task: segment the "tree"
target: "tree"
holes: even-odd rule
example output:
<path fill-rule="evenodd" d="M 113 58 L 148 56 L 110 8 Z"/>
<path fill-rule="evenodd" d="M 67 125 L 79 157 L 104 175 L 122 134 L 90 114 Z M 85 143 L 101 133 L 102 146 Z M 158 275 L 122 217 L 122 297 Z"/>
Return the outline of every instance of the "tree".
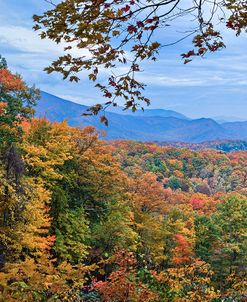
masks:
<path fill-rule="evenodd" d="M 244 297 L 246 285 L 245 276 L 246 250 L 246 221 L 247 215 L 246 190 L 242 189 L 240 194 L 219 192 L 210 196 L 199 193 L 193 193 L 192 186 L 188 192 L 163 187 L 174 172 L 178 180 L 190 181 L 196 176 L 196 180 L 206 181 L 205 171 L 200 175 L 201 168 L 210 169 L 210 177 L 223 177 L 227 187 L 232 181 L 229 171 L 244 176 L 245 172 L 246 155 L 242 152 L 224 155 L 209 151 L 194 152 L 160 147 L 150 144 L 123 141 L 111 143 L 100 141 L 94 128 L 88 127 L 83 129 L 70 127 L 66 122 L 58 123 L 51 123 L 45 119 L 33 119 L 21 125 L 23 133 L 21 140 L 12 144 L 15 148 L 7 148 L 8 165 L 0 158 L 0 301 L 7 301 L 120 301 L 219 301 L 216 299 L 240 300 Z M 207 158 L 207 162 L 201 166 L 201 160 L 192 162 L 195 157 Z M 239 188 L 244 188 L 245 177 L 239 181 Z M 215 190 L 221 190 L 221 186 L 215 186 Z M 184 169 L 184 162 L 189 165 Z"/>
<path fill-rule="evenodd" d="M 143 174 L 137 173 L 136 178 L 132 180 L 130 187 L 132 206 L 133 212 L 134 228 L 139 236 L 138 251 L 140 262 L 148 267 L 152 267 L 160 263 L 167 258 L 164 254 L 165 246 L 165 237 L 167 232 L 163 224 L 163 216 L 167 211 L 167 204 L 165 198 L 165 193 L 162 184 L 157 182 L 155 175 L 148 173 Z"/>
<path fill-rule="evenodd" d="M 33 113 L 32 105 L 34 105 L 39 94 L 37 89 L 35 87 L 29 88 L 21 78 L 19 75 L 15 75 L 8 69 L 6 60 L 0 56 L 0 163 L 1 169 L 0 173 L 1 177 L 0 184 L 1 189 L 0 206 L 0 226 L 6 231 L 5 235 L 0 242 L 0 250 L 1 254 L 0 267 L 5 263 L 5 255 L 8 255 L 10 250 L 16 250 L 17 245 L 12 249 L 11 245 L 10 238 L 16 237 L 16 233 L 11 234 L 11 227 L 13 228 L 22 217 L 24 205 L 27 199 L 20 194 L 22 187 L 21 183 L 24 172 L 24 164 L 21 155 L 21 151 L 18 145 L 22 140 L 23 136 L 23 127 L 22 123 L 32 117 Z"/>
<path fill-rule="evenodd" d="M 222 276 L 225 276 L 233 274 L 239 275 L 244 274 L 245 268 L 247 250 L 246 249 L 247 245 L 246 238 L 247 216 L 247 197 L 237 194 L 233 194 L 223 199 L 222 203 L 218 205 L 218 209 L 212 217 L 212 220 L 218 233 L 217 243 L 215 247 L 215 251 L 212 257 L 215 269 L 218 273 L 218 277 L 222 279 Z"/>
<path fill-rule="evenodd" d="M 219 297 L 219 295 L 212 285 L 211 281 L 213 274 L 209 264 L 199 259 L 195 259 L 194 263 L 178 268 L 170 268 L 160 274 L 154 273 L 154 277 L 159 282 L 157 287 L 161 289 L 159 293 L 161 297 L 158 301 L 191 302 L 215 301 L 215 299 Z"/>
<path fill-rule="evenodd" d="M 217 228 L 213 222 L 211 218 L 205 215 L 201 215 L 197 214 L 195 218 L 195 229 L 196 237 L 195 248 L 196 256 L 204 261 L 205 261 L 209 262 L 212 255 L 214 246 L 217 239 Z"/>
<path fill-rule="evenodd" d="M 18 147 L 22 155 L 25 169 L 17 182 L 16 171 L 11 167 L 7 177 L 0 161 L 0 250 L 1 254 L 0 291 L 1 301 L 51 301 L 55 299 L 59 301 L 68 301 L 72 299 L 79 300 L 79 290 L 84 284 L 84 274 L 89 272 L 86 267 L 80 264 L 85 257 L 87 252 L 86 240 L 88 233 L 88 224 L 84 216 L 84 211 L 79 209 L 75 211 L 69 210 L 65 207 L 64 212 L 55 216 L 60 224 L 60 228 L 55 235 L 52 231 L 53 218 L 51 208 L 53 200 L 53 189 L 57 183 L 63 176 L 58 167 L 64 165 L 66 160 L 70 159 L 71 139 L 71 128 L 64 123 L 51 125 L 47 120 L 34 120 L 26 125 L 23 137 L 24 139 L 19 142 Z M 54 259 L 54 250 L 60 258 Z"/>
<path fill-rule="evenodd" d="M 82 263 L 86 257 L 88 253 L 88 247 L 86 243 L 89 237 L 89 229 L 88 225 L 89 223 L 86 218 L 84 212 L 83 208 L 78 208 L 74 210 L 68 210 L 63 213 L 59 215 L 57 223 L 60 225 L 56 230 L 56 243 L 54 249 L 59 260 L 60 261 L 67 261 L 71 263 Z"/>
<path fill-rule="evenodd" d="M 19 75 L 15 75 L 8 69 L 6 60 L 0 56 L 0 150 L 4 148 L 8 148 L 12 144 L 18 141 L 22 138 L 23 133 L 21 124 L 32 117 L 34 112 L 33 108 L 32 108 L 36 101 L 39 97 L 39 91 L 34 87 L 28 87 Z"/>
<path fill-rule="evenodd" d="M 102 301 L 107 302 L 115 301 L 116 302 L 123 302 L 134 301 L 139 302 L 146 301 L 148 302 L 155 301 L 156 296 L 155 293 L 150 290 L 146 284 L 142 282 L 138 275 L 136 271 L 137 262 L 134 256 L 131 252 L 127 252 L 123 250 L 117 253 L 113 259 L 118 268 L 110 274 L 109 278 L 105 281 L 99 281 L 94 284 L 94 288 L 98 290 L 103 296 Z"/>
<path fill-rule="evenodd" d="M 151 102 L 141 93 L 145 86 L 136 77 L 136 73 L 141 70 L 140 63 L 146 59 L 156 60 L 157 54 L 164 45 L 156 41 L 155 35 L 158 35 L 171 25 L 174 20 L 179 21 L 184 19 L 188 24 L 186 35 L 179 40 L 182 40 L 192 35 L 194 48 L 182 55 L 186 64 L 195 56 L 203 56 L 208 52 L 214 52 L 225 47 L 220 33 L 216 28 L 219 20 L 227 27 L 234 30 L 238 36 L 247 26 L 247 6 L 244 0 L 187 1 L 185 5 L 183 0 L 159 0 L 142 2 L 138 0 L 77 0 L 73 1 L 69 0 L 54 2 L 50 0 L 51 8 L 40 16 L 34 15 L 35 30 L 42 30 L 40 34 L 41 38 L 48 38 L 58 43 L 65 43 L 65 54 L 57 59 L 46 69 L 48 73 L 55 71 L 61 73 L 64 77 L 76 82 L 79 80 L 78 73 L 83 69 L 88 71 L 89 79 L 95 82 L 102 67 L 113 72 L 109 75 L 107 84 L 98 82 L 95 86 L 100 89 L 104 97 L 110 100 L 103 105 L 97 104 L 91 108 L 91 114 L 96 114 L 102 109 L 110 105 L 117 105 L 119 97 L 125 100 L 125 109 L 131 108 L 134 112 L 141 101 L 148 104 Z M 74 55 L 71 51 L 73 48 L 81 50 L 81 56 Z M 117 70 L 123 64 L 125 68 L 125 72 L 117 74 Z M 193 16 L 194 22 L 187 22 L 188 16 Z M 102 115 L 101 120 L 107 124 L 107 119 Z"/>
<path fill-rule="evenodd" d="M 138 235 L 133 228 L 134 223 L 130 206 L 128 205 L 129 201 L 126 197 L 128 196 L 123 196 L 128 200 L 122 200 L 119 198 L 114 202 L 107 204 L 107 210 L 105 215 L 102 215 L 102 218 L 99 224 L 94 225 L 92 235 L 92 248 L 94 252 L 99 253 L 105 257 L 109 255 L 115 254 L 116 249 L 127 249 L 130 251 L 136 251 L 138 244 Z"/>
<path fill-rule="evenodd" d="M 20 185 L 16 189 L 16 185 L 9 186 L 8 198 L 7 202 L 8 208 L 8 218 L 5 224 L 1 219 L 0 237 L 1 247 L 3 247 L 4 261 L 0 276 L 1 283 L 0 294 L 4 301 L 25 301 L 42 296 L 46 289 L 46 284 L 56 280 L 55 271 L 50 256 L 50 249 L 54 242 L 55 238 L 48 235 L 50 225 L 49 208 L 50 194 L 40 183 L 36 183 L 35 179 L 23 177 Z M 0 195 L 0 200 L 4 197 L 4 202 L 7 197 Z"/>

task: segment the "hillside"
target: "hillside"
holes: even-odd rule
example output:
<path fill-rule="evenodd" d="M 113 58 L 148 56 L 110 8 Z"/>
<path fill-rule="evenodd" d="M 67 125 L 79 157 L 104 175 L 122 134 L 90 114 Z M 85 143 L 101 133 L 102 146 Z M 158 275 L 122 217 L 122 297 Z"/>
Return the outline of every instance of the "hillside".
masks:
<path fill-rule="evenodd" d="M 181 119 L 189 120 L 189 118 L 182 114 L 178 112 L 172 110 L 158 109 L 150 109 L 140 110 L 140 109 L 133 113 L 131 110 L 124 110 L 124 108 L 120 106 L 116 107 L 112 107 L 107 110 L 109 112 L 115 113 L 123 115 L 136 116 L 144 117 L 148 117 L 152 116 L 152 117 L 156 116 L 163 117 L 173 117 Z"/>
<path fill-rule="evenodd" d="M 222 124 L 223 128 L 232 134 L 232 136 L 236 137 L 236 138 L 240 139 L 244 137 L 245 139 L 247 136 L 247 121 L 244 121 L 240 122 L 230 122 L 224 123 Z"/>
<path fill-rule="evenodd" d="M 246 254 L 247 196 L 247 152 L 235 150 L 247 145 L 243 142 L 212 142 L 200 144 L 177 142 L 179 148 L 173 148 L 171 140 L 175 138 L 194 141 L 216 136 L 224 136 L 227 131 L 239 135 L 238 127 L 244 132 L 244 123 L 237 123 L 221 125 L 211 119 L 191 120 L 174 116 L 175 112 L 167 112 L 163 110 L 149 111 L 148 116 L 108 113 L 110 124 L 107 138 L 116 137 L 135 137 L 139 139 L 170 138 L 169 146 L 162 146 L 151 141 L 143 142 L 132 140 L 102 140 L 96 127 L 74 127 L 65 122 L 51 122 L 47 120 L 63 120 L 67 117 L 70 124 L 103 126 L 97 117 L 81 118 L 80 113 L 87 108 L 43 93 L 43 98 L 37 107 L 36 116 L 47 116 L 47 118 L 33 118 L 31 103 L 39 98 L 39 92 L 27 86 L 20 77 L 1 67 L 0 57 L 0 256 L 0 302 L 50 302 L 54 301 L 101 302 L 163 302 L 246 301 L 245 270 Z M 218 144 L 220 150 L 231 147 L 237 152 L 225 152 L 214 150 L 191 150 L 182 146 L 202 145 L 213 146 Z"/>
<path fill-rule="evenodd" d="M 194 143 L 174 142 L 159 142 L 158 144 L 161 146 L 172 146 L 176 148 L 187 148 L 193 150 L 199 150 L 212 149 L 221 151 L 225 152 L 238 151 L 246 151 L 247 149 L 247 143 L 246 141 L 238 140 L 222 140 L 218 141 L 206 141 L 202 143 Z"/>
<path fill-rule="evenodd" d="M 0 237 L 0 278 L 1 282 L 0 291 L 1 301 L 40 302 L 44 301 L 113 302 L 176 302 L 179 294 L 181 301 L 244 301 L 246 287 L 241 281 L 246 277 L 242 267 L 245 262 L 246 238 L 245 226 L 247 221 L 246 172 L 247 152 L 224 153 L 213 150 L 195 151 L 170 147 L 162 147 L 155 144 L 124 140 L 102 142 L 92 127 L 77 129 L 64 123 L 51 123 L 46 120 L 31 119 L 23 128 L 24 134 L 16 148 L 6 139 L 9 149 L 0 148 L 0 197 L 4 206 L 0 207 L 2 222 Z M 237 261 L 233 262 L 231 256 L 238 250 Z M 11 138 L 5 127 L 0 128 Z"/>
<path fill-rule="evenodd" d="M 88 107 L 65 100 L 44 92 L 42 92 L 40 100 L 36 108 L 36 116 L 40 117 L 45 116 L 51 121 L 61 121 L 66 119 L 71 126 L 82 126 L 91 125 L 106 132 L 107 134 L 106 139 L 132 139 L 140 141 L 155 141 L 159 142 L 166 141 L 171 142 L 180 141 L 190 143 L 199 143 L 207 141 L 231 139 L 247 140 L 247 122 L 236 122 L 220 124 L 209 118 L 204 118 L 191 120 L 179 113 L 170 110 L 148 109 L 143 112 L 139 110 L 134 115 L 127 111 L 123 111 L 121 107 L 106 113 L 110 123 L 108 127 L 102 124 L 97 116 L 89 117 L 85 117 L 81 115 Z"/>

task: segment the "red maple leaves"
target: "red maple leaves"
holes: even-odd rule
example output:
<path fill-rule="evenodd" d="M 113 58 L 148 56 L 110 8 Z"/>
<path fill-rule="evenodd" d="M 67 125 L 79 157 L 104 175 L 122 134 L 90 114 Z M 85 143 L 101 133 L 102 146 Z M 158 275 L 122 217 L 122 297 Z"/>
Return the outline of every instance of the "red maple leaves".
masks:
<path fill-rule="evenodd" d="M 13 75 L 9 70 L 4 68 L 5 69 L 0 69 L 0 88 L 6 91 L 20 91 L 24 89 L 24 83 L 22 79 L 16 75 Z"/>

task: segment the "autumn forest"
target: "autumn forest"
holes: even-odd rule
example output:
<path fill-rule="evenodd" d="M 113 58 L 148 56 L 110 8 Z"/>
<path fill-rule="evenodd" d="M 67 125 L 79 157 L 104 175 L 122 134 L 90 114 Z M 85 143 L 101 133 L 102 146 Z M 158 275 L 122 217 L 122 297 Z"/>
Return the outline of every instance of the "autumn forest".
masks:
<path fill-rule="evenodd" d="M 246 120 L 246 87 L 246 38 L 237 43 L 235 38 L 247 33 L 247 5 L 245 0 L 146 0 L 82 0 L 0 1 L 0 51 L 10 62 L 0 55 L 0 302 L 247 302 L 247 181 Z M 152 112 L 166 112 L 165 116 L 151 115 L 148 123 L 144 114 L 132 124 L 128 111 L 135 115 L 154 102 L 162 105 L 154 105 Z M 105 138 L 108 134 L 91 125 L 102 125 L 117 135 L 122 129 L 129 134 L 142 134 L 143 142 L 128 139 L 139 136 Z M 76 112 L 78 106 L 61 97 L 77 99 L 86 112 Z M 37 114 L 42 95 L 48 97 L 43 105 L 43 115 Z M 176 47 L 181 66 L 175 64 L 172 46 Z M 157 61 L 159 54 L 161 59 L 154 69 L 150 63 Z M 112 128 L 110 117 L 114 115 L 116 128 Z M 114 110 L 124 111 L 127 115 L 115 115 Z M 169 109 L 184 108 L 181 114 Z M 82 116 L 90 123 L 80 125 Z M 69 123 L 69 112 L 74 119 L 74 124 Z M 81 78 L 85 86 L 78 86 Z M 55 100 L 57 108 L 49 103 Z M 50 94 L 57 91 L 58 98 Z M 34 82 L 40 87 L 29 86 Z M 57 122 L 56 115 L 63 117 Z M 172 111 L 175 116 L 166 116 Z"/>
<path fill-rule="evenodd" d="M 103 133 L 92 127 L 78 128 L 69 126 L 66 122 L 52 123 L 44 118 L 38 119 L 32 117 L 39 97 L 39 91 L 34 87 L 28 87 L 22 79 L 10 71 L 5 60 L 1 57 L 0 68 L 0 301 L 77 301 L 94 302 L 107 301 L 111 302 L 214 301 L 246 301 L 247 209 L 247 151 L 224 152 L 213 150 L 193 150 L 133 141 L 102 141 Z"/>

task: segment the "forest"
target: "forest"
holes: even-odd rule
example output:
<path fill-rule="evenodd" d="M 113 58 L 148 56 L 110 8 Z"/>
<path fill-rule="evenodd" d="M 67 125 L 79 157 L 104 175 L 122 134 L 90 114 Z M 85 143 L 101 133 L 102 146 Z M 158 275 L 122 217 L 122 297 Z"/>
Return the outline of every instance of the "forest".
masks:
<path fill-rule="evenodd" d="M 1 57 L 0 62 L 0 301 L 23 301 L 150 302 L 175 301 L 179 302 L 218 301 L 246 301 L 247 209 L 247 151 L 226 152 L 214 150 L 193 150 L 133 141 L 102 141 L 102 133 L 92 127 L 78 128 L 68 126 L 66 122 L 52 123 L 45 118 L 35 119 L 33 115 L 40 92 L 34 87 L 28 87 L 20 76 L 14 74 L 8 69 L 6 61 Z"/>

